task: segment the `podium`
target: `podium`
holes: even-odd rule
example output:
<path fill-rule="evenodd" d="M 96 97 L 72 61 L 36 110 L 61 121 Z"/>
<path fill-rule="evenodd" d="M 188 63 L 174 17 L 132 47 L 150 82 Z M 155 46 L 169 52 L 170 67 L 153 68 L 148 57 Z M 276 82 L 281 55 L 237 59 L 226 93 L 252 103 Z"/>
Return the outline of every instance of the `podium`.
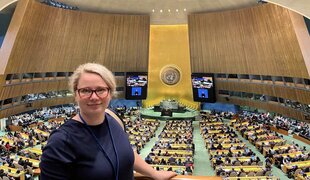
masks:
<path fill-rule="evenodd" d="M 168 116 L 172 117 L 172 115 L 173 113 L 171 109 L 162 109 L 161 112 L 161 116 Z"/>

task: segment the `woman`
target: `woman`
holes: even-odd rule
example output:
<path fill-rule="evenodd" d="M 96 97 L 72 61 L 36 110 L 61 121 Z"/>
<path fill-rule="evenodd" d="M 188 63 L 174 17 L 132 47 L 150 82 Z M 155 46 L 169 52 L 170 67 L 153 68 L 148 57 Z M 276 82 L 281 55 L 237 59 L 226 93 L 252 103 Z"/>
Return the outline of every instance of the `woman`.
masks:
<path fill-rule="evenodd" d="M 75 100 L 80 108 L 80 113 L 75 116 L 51 134 L 47 145 L 43 150 L 40 166 L 41 170 L 41 179 L 107 179 L 126 180 L 133 179 L 133 170 L 150 177 L 154 179 L 169 179 L 175 176 L 175 173 L 164 171 L 156 171 L 144 161 L 137 153 L 133 151 L 129 142 L 128 137 L 118 122 L 111 116 L 105 113 L 105 109 L 107 108 L 112 97 L 115 93 L 116 85 L 114 76 L 108 69 L 101 65 L 93 63 L 87 63 L 78 67 L 70 78 L 69 86 L 74 94 Z"/>

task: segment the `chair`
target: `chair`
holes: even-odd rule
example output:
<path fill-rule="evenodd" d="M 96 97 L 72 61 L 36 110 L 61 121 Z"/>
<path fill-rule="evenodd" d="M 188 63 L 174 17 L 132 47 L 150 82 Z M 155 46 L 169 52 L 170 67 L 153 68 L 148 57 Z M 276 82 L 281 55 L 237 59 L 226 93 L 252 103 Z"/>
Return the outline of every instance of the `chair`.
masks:
<path fill-rule="evenodd" d="M 241 162 L 237 161 L 234 163 L 234 166 L 241 166 Z"/>
<path fill-rule="evenodd" d="M 5 180 L 10 180 L 7 176 L 3 176 L 2 179 Z"/>
<path fill-rule="evenodd" d="M 255 176 L 255 173 L 254 172 L 250 172 L 246 175 L 251 176 Z"/>
<path fill-rule="evenodd" d="M 222 172 L 221 171 L 220 176 L 225 177 L 226 176 L 226 172 Z"/>
<path fill-rule="evenodd" d="M 29 157 L 32 159 L 37 159 L 36 155 L 34 153 L 30 152 L 29 153 Z"/>
<path fill-rule="evenodd" d="M 256 173 L 256 176 L 264 176 L 264 171 L 260 171 Z"/>
<path fill-rule="evenodd" d="M 27 166 L 27 169 L 30 175 L 33 176 L 34 175 L 33 168 L 29 166 Z"/>
<path fill-rule="evenodd" d="M 251 165 L 252 166 L 256 166 L 256 162 L 252 162 Z"/>
<path fill-rule="evenodd" d="M 260 161 L 256 164 L 259 166 L 263 166 L 263 162 L 261 161 Z"/>
<path fill-rule="evenodd" d="M 250 164 L 246 161 L 241 164 L 244 166 L 248 166 Z"/>
<path fill-rule="evenodd" d="M 265 176 L 271 176 L 272 172 L 271 171 L 267 171 L 265 174 Z"/>
<path fill-rule="evenodd" d="M 301 173 L 302 170 L 301 169 L 297 169 L 294 174 L 295 174 L 295 177 L 297 177 L 297 175 Z"/>
<path fill-rule="evenodd" d="M 241 177 L 245 177 L 247 174 L 245 172 L 241 172 L 239 176 Z"/>
<path fill-rule="evenodd" d="M 232 177 L 237 177 L 238 176 L 237 172 L 233 171 L 234 172 L 231 172 L 229 176 Z"/>
<path fill-rule="evenodd" d="M 24 169 L 24 167 L 18 164 L 18 165 L 17 169 L 21 171 L 25 170 Z"/>

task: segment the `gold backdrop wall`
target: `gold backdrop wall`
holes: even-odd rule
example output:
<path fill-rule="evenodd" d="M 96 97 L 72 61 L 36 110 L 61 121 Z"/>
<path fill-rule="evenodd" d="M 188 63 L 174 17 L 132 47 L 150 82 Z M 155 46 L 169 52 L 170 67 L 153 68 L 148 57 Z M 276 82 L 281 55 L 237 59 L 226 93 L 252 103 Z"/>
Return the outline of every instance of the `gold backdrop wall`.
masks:
<path fill-rule="evenodd" d="M 191 78 L 190 59 L 189 50 L 188 27 L 187 25 L 151 25 L 150 32 L 149 59 L 148 77 L 149 77 L 148 91 L 148 95 L 147 99 L 142 104 L 147 107 L 152 106 L 159 103 L 162 99 L 175 99 L 184 105 L 194 108 L 198 108 L 198 103 L 194 102 L 193 101 L 191 85 Z M 163 82 L 160 74 L 164 68 L 171 66 L 179 70 L 180 74 L 180 79 L 178 83 L 173 85 L 168 85 Z"/>

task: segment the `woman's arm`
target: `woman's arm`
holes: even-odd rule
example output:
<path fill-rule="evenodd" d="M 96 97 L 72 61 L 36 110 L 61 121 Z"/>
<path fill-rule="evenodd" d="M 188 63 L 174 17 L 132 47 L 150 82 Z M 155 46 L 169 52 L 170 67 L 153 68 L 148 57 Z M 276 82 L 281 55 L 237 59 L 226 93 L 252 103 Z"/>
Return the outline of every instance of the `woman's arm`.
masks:
<path fill-rule="evenodd" d="M 143 160 L 140 156 L 135 150 L 134 152 L 135 159 L 134 164 L 134 170 L 144 175 L 152 178 L 155 180 L 166 180 L 171 179 L 171 178 L 176 176 L 177 175 L 175 172 L 169 171 L 157 171 Z"/>
<path fill-rule="evenodd" d="M 60 180 L 69 179 L 72 173 L 71 164 L 74 158 L 74 153 L 67 147 L 66 142 L 67 139 L 66 134 L 60 132 L 56 130 L 56 132 L 52 134 L 51 135 L 49 139 L 48 143 L 43 150 L 43 153 L 41 158 L 40 167 L 41 171 L 40 178 L 41 180 L 50 179 Z"/>

